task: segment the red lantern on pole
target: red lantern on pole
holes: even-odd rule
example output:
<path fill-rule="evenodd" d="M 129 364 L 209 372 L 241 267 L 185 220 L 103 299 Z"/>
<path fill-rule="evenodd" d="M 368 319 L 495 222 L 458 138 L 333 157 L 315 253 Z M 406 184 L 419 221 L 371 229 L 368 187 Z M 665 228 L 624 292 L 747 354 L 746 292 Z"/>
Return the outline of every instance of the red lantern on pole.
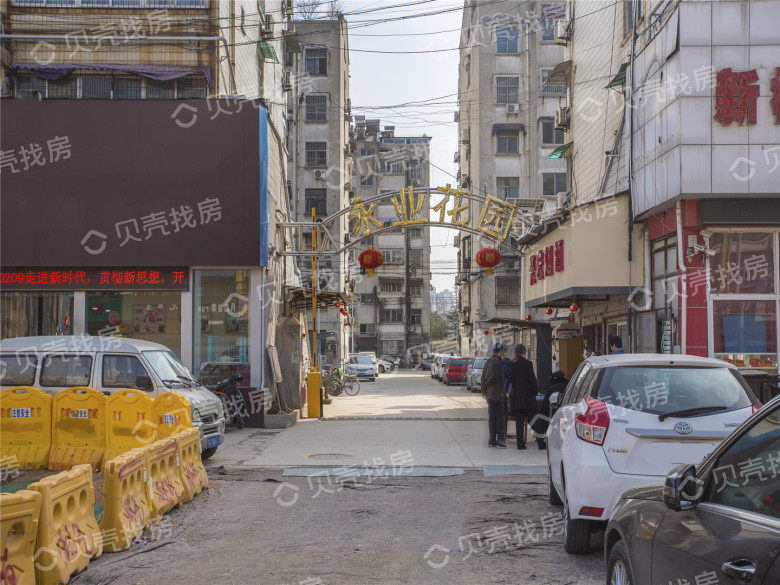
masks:
<path fill-rule="evenodd" d="M 577 304 L 573 302 L 569 307 L 573 317 L 573 322 L 576 323 L 576 313 L 578 312 L 579 308 Z"/>
<path fill-rule="evenodd" d="M 476 254 L 476 263 L 481 267 L 485 268 L 487 276 L 491 276 L 493 272 L 492 268 L 499 264 L 501 259 L 501 255 L 499 251 L 493 248 L 483 248 Z"/>
<path fill-rule="evenodd" d="M 525 319 L 528 323 L 529 322 L 533 319 L 532 318 L 531 314 L 526 314 Z"/>
<path fill-rule="evenodd" d="M 361 267 L 367 270 L 367 277 L 374 277 L 376 269 L 383 265 L 384 261 L 384 257 L 381 252 L 373 248 L 368 248 L 359 255 L 358 259 Z"/>

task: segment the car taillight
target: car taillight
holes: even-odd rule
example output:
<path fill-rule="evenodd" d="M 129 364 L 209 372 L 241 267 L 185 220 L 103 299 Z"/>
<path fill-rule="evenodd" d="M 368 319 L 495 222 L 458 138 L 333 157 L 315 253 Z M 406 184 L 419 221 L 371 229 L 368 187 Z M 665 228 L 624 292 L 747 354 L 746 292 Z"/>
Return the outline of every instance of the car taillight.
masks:
<path fill-rule="evenodd" d="M 759 411 L 762 407 L 763 406 L 761 402 L 759 401 L 758 401 L 752 405 L 752 412 L 753 414 Z"/>
<path fill-rule="evenodd" d="M 575 414 L 575 428 L 578 438 L 587 442 L 599 445 L 603 444 L 610 422 L 609 415 L 605 404 L 586 395 L 585 399 L 587 406 L 585 414 Z"/>
<path fill-rule="evenodd" d="M 582 507 L 580 511 L 579 515 L 583 516 L 600 517 L 602 516 L 604 510 L 603 508 L 587 507 Z"/>

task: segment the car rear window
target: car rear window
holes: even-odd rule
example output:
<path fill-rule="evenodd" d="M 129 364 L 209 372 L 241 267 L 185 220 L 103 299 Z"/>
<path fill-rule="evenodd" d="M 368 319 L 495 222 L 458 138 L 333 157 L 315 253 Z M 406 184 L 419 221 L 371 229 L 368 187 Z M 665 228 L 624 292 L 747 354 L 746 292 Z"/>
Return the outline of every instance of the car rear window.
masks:
<path fill-rule="evenodd" d="M 606 403 L 653 414 L 662 414 L 691 409 L 718 406 L 726 407 L 723 412 L 741 409 L 751 405 L 751 399 L 744 388 L 728 368 L 684 367 L 646 367 L 635 366 L 607 368 L 597 386 L 597 398 Z"/>
<path fill-rule="evenodd" d="M 453 366 L 466 366 L 468 365 L 470 360 L 466 359 L 453 359 L 450 365 Z"/>
<path fill-rule="evenodd" d="M 42 361 L 41 386 L 65 387 L 86 386 L 89 384 L 92 361 L 92 356 L 76 355 L 57 354 L 48 356 Z"/>
<path fill-rule="evenodd" d="M 32 386 L 34 385 L 38 359 L 35 354 L 3 354 L 0 358 L 0 385 L 7 386 Z"/>

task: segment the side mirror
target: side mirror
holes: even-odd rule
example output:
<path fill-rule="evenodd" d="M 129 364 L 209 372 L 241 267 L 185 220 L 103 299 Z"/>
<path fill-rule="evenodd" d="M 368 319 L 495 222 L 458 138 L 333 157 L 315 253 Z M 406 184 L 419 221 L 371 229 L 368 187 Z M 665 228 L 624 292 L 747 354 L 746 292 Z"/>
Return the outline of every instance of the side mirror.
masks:
<path fill-rule="evenodd" d="M 663 498 L 667 507 L 675 511 L 679 511 L 689 509 L 693 507 L 702 494 L 703 488 L 703 481 L 695 476 L 695 466 L 688 464 L 681 464 L 674 467 L 669 473 L 666 478 L 663 493 Z"/>
<path fill-rule="evenodd" d="M 236 374 L 232 377 L 234 381 L 239 382 L 243 380 L 243 376 L 240 374 Z"/>
<path fill-rule="evenodd" d="M 553 406 L 558 407 L 560 406 L 561 394 L 560 392 L 555 392 L 551 394 L 550 399 L 550 405 Z"/>
<path fill-rule="evenodd" d="M 150 376 L 137 376 L 135 382 L 137 387 L 144 390 L 148 390 L 152 388 L 152 382 Z"/>

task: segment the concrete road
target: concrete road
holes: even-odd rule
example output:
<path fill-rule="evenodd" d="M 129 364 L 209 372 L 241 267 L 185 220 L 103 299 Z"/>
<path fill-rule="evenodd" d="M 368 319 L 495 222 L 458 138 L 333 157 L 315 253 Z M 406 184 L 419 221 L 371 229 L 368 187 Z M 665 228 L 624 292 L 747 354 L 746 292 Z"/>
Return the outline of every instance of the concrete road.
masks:
<path fill-rule="evenodd" d="M 342 395 L 334 397 L 332 405 L 325 405 L 324 419 L 305 419 L 281 433 L 270 434 L 255 428 L 229 432 L 223 445 L 209 462 L 209 466 L 278 467 L 317 465 L 360 465 L 378 459 L 387 460 L 393 453 L 410 452 L 415 466 L 436 466 L 473 468 L 485 465 L 511 465 L 532 466 L 538 470 L 546 465 L 546 452 L 537 450 L 535 443 L 531 442 L 527 451 L 518 451 L 511 436 L 506 450 L 488 447 L 487 405 L 481 395 L 466 391 L 465 386 L 446 386 L 431 378 L 428 372 L 401 371 L 383 375 L 375 382 L 362 381 L 360 393 L 353 397 Z M 514 423 L 510 422 L 510 433 L 514 436 Z"/>

